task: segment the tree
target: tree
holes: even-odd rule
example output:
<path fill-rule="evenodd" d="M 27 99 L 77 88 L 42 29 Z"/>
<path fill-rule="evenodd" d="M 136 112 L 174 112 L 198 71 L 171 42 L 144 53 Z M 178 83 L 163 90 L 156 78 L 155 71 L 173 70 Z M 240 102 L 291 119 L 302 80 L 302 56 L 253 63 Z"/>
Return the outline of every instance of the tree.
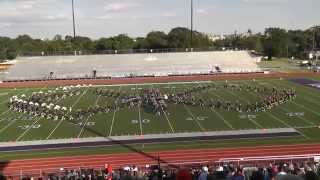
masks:
<path fill-rule="evenodd" d="M 288 38 L 286 30 L 278 28 L 267 28 L 265 31 L 265 38 L 266 36 L 265 43 L 265 53 L 270 57 L 274 56 L 279 57 L 285 57 L 287 56 Z"/>
<path fill-rule="evenodd" d="M 168 39 L 167 35 L 163 32 L 157 31 L 152 31 L 147 35 L 146 39 L 145 39 L 149 49 L 161 49 L 168 48 Z"/>
<path fill-rule="evenodd" d="M 133 49 L 149 49 L 150 46 L 149 45 L 147 40 L 145 39 L 147 38 L 142 37 L 138 37 L 137 39 L 136 37 L 133 47 Z"/>
<path fill-rule="evenodd" d="M 173 28 L 168 34 L 168 46 L 171 48 L 184 48 L 191 47 L 190 40 L 190 35 L 191 31 L 189 29 L 181 27 L 176 27 L 178 28 Z"/>
<path fill-rule="evenodd" d="M 125 34 L 120 34 L 117 36 L 115 36 L 111 38 L 113 42 L 112 44 L 112 48 L 113 50 L 128 49 L 132 49 L 134 44 L 134 40 L 127 35 Z"/>
<path fill-rule="evenodd" d="M 102 38 L 98 40 L 95 45 L 95 49 L 99 51 L 106 50 L 111 50 L 113 46 L 112 47 L 113 41 L 111 38 Z"/>

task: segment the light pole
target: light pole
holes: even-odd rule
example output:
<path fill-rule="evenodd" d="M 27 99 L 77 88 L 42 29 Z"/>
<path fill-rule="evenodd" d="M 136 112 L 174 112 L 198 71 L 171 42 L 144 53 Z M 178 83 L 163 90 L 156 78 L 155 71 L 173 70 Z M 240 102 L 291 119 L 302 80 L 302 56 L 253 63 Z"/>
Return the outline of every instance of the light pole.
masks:
<path fill-rule="evenodd" d="M 72 8 L 73 22 L 73 36 L 75 40 L 76 35 L 76 31 L 75 22 L 75 17 L 74 4 L 74 0 L 72 0 Z"/>
<path fill-rule="evenodd" d="M 191 41 L 190 39 L 191 49 L 193 46 L 193 14 L 194 6 L 193 8 L 194 4 L 193 6 L 193 0 L 191 0 Z"/>

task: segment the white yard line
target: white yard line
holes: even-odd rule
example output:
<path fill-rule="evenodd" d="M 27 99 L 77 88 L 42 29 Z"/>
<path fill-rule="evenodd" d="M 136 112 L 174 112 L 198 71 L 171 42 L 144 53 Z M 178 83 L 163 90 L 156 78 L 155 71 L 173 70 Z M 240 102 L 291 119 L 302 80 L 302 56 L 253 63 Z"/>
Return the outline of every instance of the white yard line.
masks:
<path fill-rule="evenodd" d="M 237 98 L 238 97 L 243 100 L 247 102 L 248 103 L 250 103 L 250 101 L 245 98 L 244 97 L 235 95 L 234 93 L 228 90 L 226 91 L 224 92 L 226 92 Z M 254 119 L 250 118 L 247 119 L 254 124 L 256 126 L 261 129 L 264 129 L 264 127 L 256 121 Z"/>
<path fill-rule="evenodd" d="M 317 115 L 320 116 L 320 113 L 313 110 L 304 106 L 293 101 L 290 101 L 297 106 L 298 106 L 304 109 Z"/>
<path fill-rule="evenodd" d="M 320 113 L 315 111 L 300 104 L 299 104 L 294 101 L 290 101 L 291 103 L 295 104 L 295 105 L 300 107 L 317 115 L 320 116 Z M 303 100 L 306 100 L 316 105 L 318 105 L 318 103 L 313 101 L 313 100 L 310 99 L 306 97 L 304 97 Z M 276 84 L 270 83 L 267 84 L 275 85 Z M 282 85 L 288 87 L 289 88 L 287 85 Z"/>
<path fill-rule="evenodd" d="M 87 123 L 90 118 L 88 117 L 87 117 L 84 123 L 82 121 L 83 124 L 82 127 L 77 137 L 78 138 L 80 138 L 85 128 Z M 92 105 L 95 106 L 96 106 L 101 96 L 102 95 L 99 95 L 96 100 L 94 104 Z"/>
<path fill-rule="evenodd" d="M 164 111 L 163 107 L 161 105 L 161 108 L 168 123 L 170 127 L 172 133 L 175 133 L 174 129 L 168 117 L 167 116 L 167 115 Z"/>
<path fill-rule="evenodd" d="M 162 106 L 161 105 L 161 109 L 167 121 L 172 133 L 175 133 L 174 129 L 170 120 L 169 119 Z M 154 88 L 153 85 L 154 84 L 151 84 L 152 88 Z"/>
<path fill-rule="evenodd" d="M 41 120 L 41 117 L 38 118 L 38 119 L 31 124 L 29 128 L 24 131 L 19 137 L 17 137 L 15 141 L 19 141 L 23 136 L 33 128 L 33 126 Z"/>
<path fill-rule="evenodd" d="M 141 111 L 140 106 L 138 109 L 139 113 L 138 111 L 139 117 L 139 123 L 140 131 L 140 135 L 143 135 L 142 123 L 141 116 Z"/>
<path fill-rule="evenodd" d="M 312 122 L 304 118 L 298 116 L 298 118 L 302 120 L 308 124 L 313 126 L 317 125 Z M 280 105 L 279 107 L 278 105 L 278 107 L 287 113 L 288 113 L 291 111 L 286 108 Z M 266 82 L 266 84 L 273 85 L 275 85 L 267 82 Z M 291 103 L 293 102 L 291 101 L 290 101 Z"/>
<path fill-rule="evenodd" d="M 7 110 L 1 113 L 0 116 L 0 117 L 6 114 L 11 110 L 9 109 L 7 109 Z M 18 93 L 17 95 L 20 94 L 27 93 L 25 92 L 29 91 L 29 89 L 27 89 L 23 90 L 23 91 Z M 5 99 L 5 100 L 0 103 L 0 104 L 4 104 L 8 102 L 8 99 Z M 2 121 L 1 119 L 0 122 Z"/>
<path fill-rule="evenodd" d="M 291 128 L 295 128 L 305 139 L 312 139 L 300 131 L 298 130 L 294 127 L 283 121 L 282 120 L 271 113 L 269 112 L 264 112 L 275 120 L 281 123 L 286 126 Z M 264 83 L 269 84 L 271 84 L 265 81 L 263 81 Z M 282 108 L 283 110 L 283 107 L 279 107 L 280 109 Z M 257 83 L 260 85 L 263 85 L 259 83 Z M 259 93 L 258 95 L 261 97 L 261 96 Z M 312 126 L 314 127 L 315 125 L 313 124 Z M 288 112 L 287 109 L 286 112 Z"/>
<path fill-rule="evenodd" d="M 183 105 L 183 106 L 189 114 L 190 115 L 192 116 L 194 122 L 195 120 L 196 123 L 199 127 L 202 132 L 205 132 L 206 130 L 197 119 L 198 118 L 194 116 L 194 115 L 188 107 L 184 104 Z M 186 89 L 188 87 L 184 84 L 182 84 L 185 86 Z"/>
<path fill-rule="evenodd" d="M 312 139 L 300 131 L 298 130 L 297 129 L 297 128 L 290 125 L 283 121 L 279 118 L 275 116 L 271 113 L 267 113 L 269 116 L 274 117 L 272 118 L 280 122 L 288 127 L 296 129 L 296 131 L 297 131 L 306 139 Z"/>
<path fill-rule="evenodd" d="M 22 91 L 18 92 L 17 94 L 12 94 L 12 95 L 19 95 L 19 94 L 23 94 L 29 91 L 30 89 L 27 88 L 27 89 L 22 90 Z M 5 104 L 6 102 L 8 102 L 8 99 L 6 99 L 2 101 L 2 100 L 0 104 Z M 11 95 L 8 98 L 10 98 Z M 9 95 L 9 93 L 7 95 Z M 43 89 L 43 88 L 42 89 Z M 11 93 L 10 93 L 11 94 Z"/>
<path fill-rule="evenodd" d="M 271 113 L 269 112 L 264 112 L 275 120 L 283 124 L 288 127 L 293 128 L 294 128 L 306 139 L 312 139 L 300 131 L 298 130 L 294 127 L 283 121 L 282 120 Z M 259 93 L 258 95 L 261 97 L 261 96 Z M 258 83 L 259 85 L 261 84 L 259 83 Z"/>
<path fill-rule="evenodd" d="M 7 129 L 9 127 L 15 122 L 17 121 L 15 120 L 12 121 L 6 125 L 6 126 L 1 129 L 0 128 L 0 133 L 1 133 Z"/>
<path fill-rule="evenodd" d="M 314 123 L 310 121 L 305 118 L 303 118 L 299 116 L 297 116 L 297 117 L 305 122 L 310 125 L 314 126 L 317 124 L 314 124 Z M 279 108 L 284 110 L 284 111 L 288 113 L 291 111 L 289 109 L 282 107 L 279 106 Z"/>
<path fill-rule="evenodd" d="M 11 110 L 9 109 L 7 109 L 7 110 L 1 113 L 0 116 L 2 116 L 6 114 Z M 4 120 L 0 120 L 0 122 L 2 121 Z"/>
<path fill-rule="evenodd" d="M 141 114 L 141 109 L 139 105 L 138 107 L 138 116 L 139 114 L 138 118 L 139 116 L 139 121 L 140 135 L 143 135 L 142 121 Z M 136 91 L 138 94 L 138 86 L 136 83 Z"/>
<path fill-rule="evenodd" d="M 233 130 L 234 130 L 234 128 L 222 115 L 213 108 L 210 108 L 212 112 L 213 111 L 227 126 Z"/>
<path fill-rule="evenodd" d="M 62 123 L 64 120 L 65 119 L 61 119 L 57 125 L 55 127 L 49 134 L 46 138 L 47 139 L 49 139 L 56 130 Z M 87 92 L 87 90 L 83 92 L 82 95 L 80 95 L 73 105 L 71 107 L 73 108 L 80 100 Z"/>
<path fill-rule="evenodd" d="M 256 121 L 250 118 L 247 119 L 257 127 L 261 129 L 265 128 L 264 127 Z M 230 94 L 235 97 L 238 97 L 243 100 L 247 102 L 251 102 L 249 101 L 245 98 L 241 96 L 237 96 L 233 93 L 227 90 L 228 91 L 224 91 Z M 222 99 L 225 99 L 217 95 L 216 96 Z M 222 117 L 220 114 L 219 118 L 221 116 Z M 226 122 L 228 121 L 223 120 Z M 232 125 L 229 123 L 228 123 L 228 124 Z M 212 94 L 211 91 L 210 93 Z"/>
<path fill-rule="evenodd" d="M 14 124 L 14 122 L 18 121 L 16 120 L 13 121 L 8 124 L 2 129 L 1 128 L 1 132 L 5 130 L 10 127 L 10 126 Z M 26 89 L 21 92 L 17 94 L 22 94 L 27 92 L 31 89 Z M 30 129 L 29 127 L 29 130 L 28 130 L 20 135 L 18 138 L 21 136 L 21 137 L 25 135 L 24 134 L 30 130 Z M 37 122 L 41 119 L 39 118 L 37 121 L 33 122 L 31 126 L 30 127 L 31 127 Z M 44 87 L 39 90 L 42 90 L 46 88 L 47 87 Z M 6 113 L 9 112 L 9 108 L 6 112 Z M 4 114 L 3 113 L 0 115 L 0 116 Z"/>
<path fill-rule="evenodd" d="M 290 128 L 293 128 L 297 130 L 295 131 L 298 131 L 301 135 L 307 139 L 312 139 L 300 131 L 296 129 L 314 128 L 318 126 L 292 126 L 287 123 L 283 121 L 279 118 L 275 116 L 271 113 L 266 113 L 274 119 L 281 123 Z"/>
<path fill-rule="evenodd" d="M 210 108 L 212 111 L 216 113 L 221 120 L 223 120 L 223 121 L 226 125 L 232 129 L 234 129 L 234 128 L 229 121 L 226 120 L 220 113 L 215 110 L 211 108 Z M 221 99 L 225 99 L 216 94 L 212 92 L 208 92 L 208 93 L 213 95 Z"/>
<path fill-rule="evenodd" d="M 298 128 L 299 129 L 304 129 L 315 128 L 319 128 L 319 126 L 296 126 L 292 127 L 296 129 Z"/>
<path fill-rule="evenodd" d="M 109 136 L 113 135 L 112 134 L 114 124 L 115 120 L 116 110 L 114 110 L 114 111 L 111 124 L 109 132 Z M 118 92 L 120 92 L 120 91 L 122 87 L 123 86 L 119 86 Z M 107 137 L 107 132 L 106 134 Z M 106 130 L 107 131 L 107 127 Z"/>
<path fill-rule="evenodd" d="M 194 115 L 190 110 L 184 103 L 183 105 L 185 109 L 186 109 L 190 116 L 191 115 L 193 119 L 193 121 L 195 121 L 201 130 L 201 131 L 205 132 L 206 130 L 205 129 L 200 123 Z"/>

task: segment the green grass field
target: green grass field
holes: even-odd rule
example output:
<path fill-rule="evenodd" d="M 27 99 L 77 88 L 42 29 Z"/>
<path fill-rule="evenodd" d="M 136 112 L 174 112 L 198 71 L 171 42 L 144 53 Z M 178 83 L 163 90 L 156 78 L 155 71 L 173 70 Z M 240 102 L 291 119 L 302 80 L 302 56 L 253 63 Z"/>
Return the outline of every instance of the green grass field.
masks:
<path fill-rule="evenodd" d="M 300 65 L 298 63 L 299 60 L 296 60 L 292 61 L 291 59 L 283 58 L 275 58 L 270 61 L 262 61 L 258 63 L 258 66 L 263 69 L 266 70 L 276 71 L 285 72 L 290 72 L 307 71 L 311 71 L 304 67 L 300 67 Z"/>
<path fill-rule="evenodd" d="M 46 91 L 50 89 L 0 89 L 0 141 L 6 142 L 53 139 L 118 135 L 160 133 L 192 132 L 205 130 L 210 131 L 215 131 L 245 129 L 261 129 L 283 127 L 294 127 L 304 136 L 289 138 L 246 139 L 232 140 L 221 140 L 190 142 L 180 142 L 156 144 L 132 145 L 132 148 L 143 151 L 155 151 L 200 148 L 230 147 L 306 143 L 316 143 L 320 141 L 320 130 L 318 127 L 320 124 L 320 90 L 297 84 L 287 80 L 269 79 L 270 80 L 248 81 L 229 81 L 229 83 L 245 85 L 256 85 L 260 87 L 270 87 L 275 86 L 281 88 L 290 88 L 292 87 L 296 89 L 297 98 L 292 101 L 287 102 L 267 112 L 252 113 L 246 113 L 228 112 L 224 110 L 216 109 L 203 109 L 199 107 L 176 105 L 170 104 L 168 108 L 169 116 L 157 116 L 153 113 L 149 113 L 142 109 L 135 108 L 133 109 L 124 108 L 119 111 L 106 113 L 101 113 L 86 119 L 78 120 L 76 122 L 63 121 L 59 120 L 55 121 L 42 118 L 35 118 L 29 115 L 22 113 L 18 113 L 8 109 L 7 104 L 11 96 L 24 94 L 28 96 L 33 92 Z M 59 149 L 49 151 L 43 150 L 38 150 L 23 152 L 10 152 L 0 153 L 0 159 L 4 160 L 62 156 L 100 154 L 131 152 L 128 148 L 116 145 L 112 147 L 102 147 Z M 111 89 L 125 93 L 130 93 L 152 88 L 158 88 L 167 93 L 182 91 L 187 88 L 194 87 L 205 84 L 222 84 L 226 81 L 209 82 L 176 84 L 152 84 L 124 86 L 107 86 L 102 88 L 107 89 Z M 100 97 L 92 93 L 95 87 L 82 89 L 83 95 L 71 97 L 61 100 L 56 100 L 55 103 L 67 106 L 72 106 L 76 109 L 89 107 L 95 104 L 103 105 L 111 101 L 111 98 Z M 258 99 L 264 95 L 251 92 L 237 92 L 231 91 L 217 90 L 215 91 L 206 91 L 195 95 L 198 97 L 228 99 L 237 99 L 242 102 L 253 101 Z M 303 113 L 303 116 L 288 116 L 288 113 Z M 315 80 L 320 80 L 320 78 L 312 78 Z"/>
<path fill-rule="evenodd" d="M 16 112 L 8 109 L 7 104 L 10 96 L 22 94 L 29 95 L 33 92 L 41 90 L 45 92 L 50 89 L 20 89 L 0 90 L 0 142 L 6 142 L 25 141 L 55 139 L 78 138 L 102 136 L 112 136 L 169 133 L 190 132 L 213 131 L 238 130 L 247 129 L 262 129 L 292 127 L 297 129 L 305 135 L 305 138 L 313 138 L 313 136 L 320 136 L 320 133 L 303 133 L 310 129 L 316 131 L 320 125 L 320 91 L 316 89 L 293 83 L 288 80 L 275 80 L 243 81 L 228 81 L 233 84 L 252 85 L 262 87 L 295 88 L 297 96 L 293 101 L 289 101 L 266 112 L 258 112 L 242 113 L 217 109 L 207 108 L 178 104 L 168 104 L 168 115 L 157 115 L 142 108 L 136 107 L 130 109 L 127 107 L 122 108 L 118 111 L 111 111 L 107 113 L 97 113 L 92 116 L 71 122 L 68 120 L 55 120 L 38 117 L 33 117 L 25 113 Z M 217 85 L 225 83 L 224 81 L 217 81 L 215 82 L 202 82 L 170 84 L 156 84 L 113 86 L 98 87 L 105 89 L 111 89 L 115 92 L 129 93 L 133 93 L 152 88 L 160 89 L 161 92 L 169 94 L 175 92 L 183 91 L 188 88 L 209 84 L 213 83 Z M 64 99 L 53 100 L 53 103 L 68 107 L 71 106 L 75 109 L 84 109 L 96 105 L 102 106 L 113 101 L 111 97 L 98 96 L 93 93 L 96 87 L 81 88 L 81 95 L 69 97 Z M 264 96 L 255 92 L 235 91 L 219 89 L 214 91 L 210 90 L 198 93 L 194 96 L 205 99 L 214 98 L 233 101 L 237 100 L 244 104 L 258 100 Z M 287 115 L 291 112 L 291 116 Z"/>

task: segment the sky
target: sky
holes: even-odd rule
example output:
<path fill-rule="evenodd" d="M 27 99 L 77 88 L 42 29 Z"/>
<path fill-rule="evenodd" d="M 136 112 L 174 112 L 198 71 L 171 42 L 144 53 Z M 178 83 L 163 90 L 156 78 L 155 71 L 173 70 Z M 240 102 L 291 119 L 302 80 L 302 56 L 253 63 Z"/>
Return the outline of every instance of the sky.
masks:
<path fill-rule="evenodd" d="M 77 35 L 89 37 L 95 39 L 112 36 L 123 33 L 133 37 L 144 36 L 149 32 L 154 30 L 168 32 L 171 28 L 179 26 L 186 27 L 190 27 L 190 0 L 75 0 L 76 27 Z M 246 32 L 249 28 L 254 32 L 262 32 L 267 27 L 279 27 L 287 29 L 306 29 L 312 26 L 320 24 L 320 0 L 194 0 L 194 28 L 198 31 L 213 34 L 225 34 L 235 32 Z M 35 38 L 52 38 L 55 34 L 70 35 L 73 33 L 72 26 L 72 21 L 71 0 L 0 0 L 0 36 L 4 36 L 15 37 L 22 34 L 28 34 Z"/>

